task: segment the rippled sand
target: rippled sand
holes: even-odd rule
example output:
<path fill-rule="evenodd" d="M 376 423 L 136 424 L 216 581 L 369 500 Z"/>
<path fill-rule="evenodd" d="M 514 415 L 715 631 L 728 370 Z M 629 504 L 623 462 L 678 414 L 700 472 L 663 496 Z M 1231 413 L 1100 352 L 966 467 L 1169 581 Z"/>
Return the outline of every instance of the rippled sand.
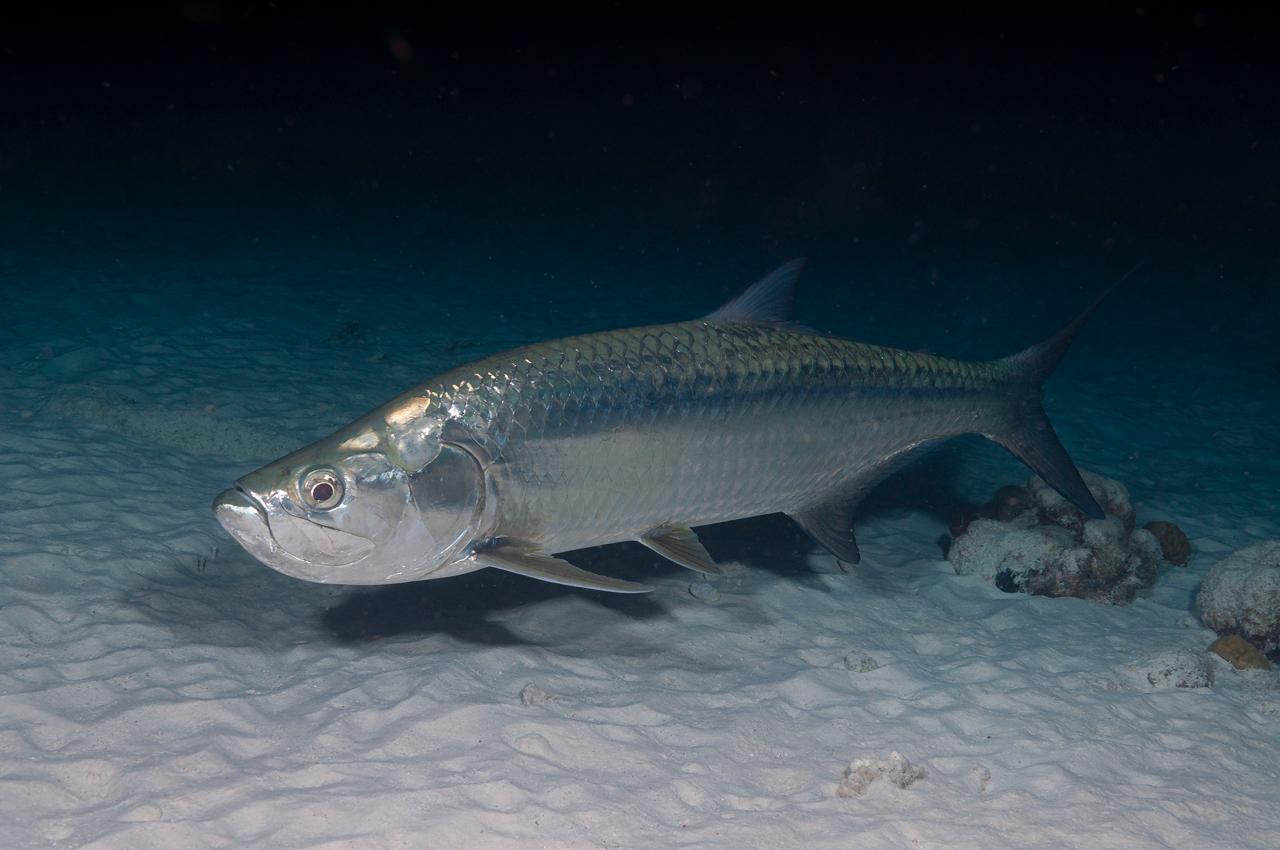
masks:
<path fill-rule="evenodd" d="M 1280 462 L 1261 434 L 1278 406 L 1228 367 L 1193 398 L 1172 398 L 1152 382 L 1178 380 L 1155 350 L 1137 351 L 1124 371 L 1080 358 L 1050 389 L 1050 411 L 1080 463 L 1129 484 L 1142 519 L 1174 518 L 1196 547 L 1188 569 L 1165 569 L 1155 590 L 1128 607 L 1004 594 L 974 577 L 956 577 L 937 544 L 946 522 L 908 499 L 876 500 L 858 527 L 865 562 L 847 575 L 784 520 L 768 518 L 706 530 L 706 546 L 733 569 L 711 591 L 635 544 L 575 555 L 583 567 L 656 583 L 653 595 L 620 599 L 491 573 L 368 591 L 310 585 L 270 572 L 246 555 L 215 525 L 208 502 L 229 481 L 451 363 L 550 332 L 531 301 L 510 308 L 530 321 L 492 333 L 483 321 L 430 322 L 440 304 L 396 302 L 357 261 L 326 256 L 304 271 L 265 257 L 209 272 L 157 261 L 145 267 L 57 269 L 11 256 L 5 274 L 29 285 L 11 295 L 0 361 L 0 845 L 7 847 L 362 847 L 747 848 L 886 846 L 1021 848 L 1266 847 L 1280 834 L 1280 672 L 1245 676 L 1219 666 L 1213 689 L 1152 689 L 1141 665 L 1166 650 L 1202 651 L 1213 638 L 1189 608 L 1197 583 L 1223 553 L 1280 534 L 1280 518 L 1265 500 L 1280 490 Z M 835 793 L 852 760 L 887 758 L 895 751 L 925 772 L 906 789 L 875 781 L 858 797 Z M 957 454 L 964 486 L 984 493 L 1020 472 L 995 449 Z M 297 299 L 297 275 L 315 279 L 315 300 Z M 192 275 L 205 296 L 192 303 Z"/>

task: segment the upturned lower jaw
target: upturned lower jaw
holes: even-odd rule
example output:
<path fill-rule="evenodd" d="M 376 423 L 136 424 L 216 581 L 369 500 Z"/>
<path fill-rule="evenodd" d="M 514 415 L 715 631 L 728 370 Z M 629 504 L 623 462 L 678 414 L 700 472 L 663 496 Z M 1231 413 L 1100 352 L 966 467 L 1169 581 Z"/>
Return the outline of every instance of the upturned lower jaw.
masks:
<path fill-rule="evenodd" d="M 218 522 L 251 554 L 263 563 L 278 569 L 277 563 L 280 559 L 280 551 L 272 535 L 266 514 L 259 503 L 237 486 L 224 491 L 214 500 L 213 509 Z"/>
<path fill-rule="evenodd" d="M 216 518 L 226 531 L 234 537 L 246 551 L 266 566 L 291 577 L 313 582 L 328 583 L 333 581 L 332 567 L 314 565 L 290 555 L 276 540 L 264 510 L 260 503 L 238 486 L 224 491 L 214 500 L 213 507 Z"/>
<path fill-rule="evenodd" d="M 255 500 L 251 499 L 238 485 L 222 491 L 215 499 L 213 503 L 213 510 L 220 520 L 226 514 L 244 510 L 261 511 Z"/>

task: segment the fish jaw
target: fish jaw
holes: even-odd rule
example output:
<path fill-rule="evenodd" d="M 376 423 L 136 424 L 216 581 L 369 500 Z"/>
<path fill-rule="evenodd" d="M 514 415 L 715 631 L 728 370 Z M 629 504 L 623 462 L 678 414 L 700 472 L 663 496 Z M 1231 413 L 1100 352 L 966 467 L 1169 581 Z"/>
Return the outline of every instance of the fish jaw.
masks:
<path fill-rule="evenodd" d="M 252 555 L 265 563 L 274 558 L 278 548 L 271 536 L 266 516 L 262 508 L 239 487 L 233 487 L 225 490 L 216 497 L 213 503 L 215 517 L 225 530 Z"/>
<path fill-rule="evenodd" d="M 276 540 L 265 510 L 258 501 L 238 486 L 223 491 L 214 501 L 213 510 L 219 523 L 247 551 L 265 565 L 292 577 L 312 582 L 327 583 L 334 581 L 333 566 L 313 563 L 297 558 L 283 549 Z M 329 534 L 343 534 L 330 530 Z"/>

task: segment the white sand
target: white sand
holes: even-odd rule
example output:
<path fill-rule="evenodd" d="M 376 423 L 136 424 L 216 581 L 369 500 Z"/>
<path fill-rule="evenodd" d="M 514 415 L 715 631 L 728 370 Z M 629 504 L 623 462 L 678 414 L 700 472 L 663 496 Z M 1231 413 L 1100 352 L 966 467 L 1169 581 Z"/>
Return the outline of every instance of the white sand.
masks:
<path fill-rule="evenodd" d="M 395 303 L 356 260 L 317 257 L 314 300 L 299 301 L 290 273 L 269 257 L 205 276 L 207 294 L 191 312 L 191 271 L 163 261 L 52 271 L 24 257 L 9 257 L 8 332 L 0 357 L 0 847 L 234 847 L 629 847 L 1263 848 L 1280 843 L 1280 672 L 1241 674 L 1215 662 L 1213 688 L 1162 688 L 1147 676 L 1178 650 L 1200 655 L 1215 635 L 1197 622 L 1190 601 L 1209 567 L 1230 549 L 1280 535 L 1280 517 L 1262 501 L 1280 483 L 1280 461 L 1259 447 L 1277 408 L 1240 374 L 1204 358 L 1171 367 L 1156 350 L 1134 350 L 1130 369 L 1088 374 L 1087 345 L 1053 386 L 1050 410 L 1081 463 L 1128 484 L 1142 521 L 1174 518 L 1196 546 L 1189 568 L 1170 569 L 1130 607 L 1003 594 L 975 576 L 957 577 L 935 543 L 946 525 L 920 508 L 881 511 L 859 521 L 864 564 L 846 575 L 781 519 L 739 523 L 704 533 L 709 550 L 739 567 L 709 590 L 637 546 L 608 547 L 576 558 L 585 567 L 655 582 L 656 594 L 624 600 L 490 573 L 371 592 L 307 585 L 262 568 L 218 529 L 208 503 L 225 482 L 457 360 L 546 332 L 582 330 L 571 317 L 539 318 L 537 296 L 510 305 L 511 319 L 463 352 L 444 350 L 451 336 L 486 333 L 485 317 L 441 322 L 440 310 L 465 315 L 465 299 Z M 852 761 L 886 759 L 896 751 L 925 774 L 905 789 L 885 779 L 848 798 L 835 793 Z M 967 452 L 962 479 L 979 495 L 1024 475 L 996 450 Z M 1214 375 L 1196 398 L 1172 400 L 1152 384 Z M 366 343 L 328 339 L 349 318 L 367 322 Z"/>

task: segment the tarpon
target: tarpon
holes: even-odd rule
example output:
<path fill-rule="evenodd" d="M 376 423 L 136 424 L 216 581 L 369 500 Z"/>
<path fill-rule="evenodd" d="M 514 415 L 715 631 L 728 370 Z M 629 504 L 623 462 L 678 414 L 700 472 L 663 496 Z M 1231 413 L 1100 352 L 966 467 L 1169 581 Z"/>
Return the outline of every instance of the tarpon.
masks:
<path fill-rule="evenodd" d="M 791 261 L 706 317 L 690 321 L 586 334 L 516 348 L 454 369 L 409 390 L 330 435 L 240 479 L 213 503 L 219 522 L 258 560 L 290 576 L 317 582 L 372 585 L 448 577 L 488 567 L 567 585 L 619 592 L 647 592 L 645 585 L 586 572 L 558 555 L 594 545 L 636 541 L 683 567 L 713 575 L 720 571 L 692 527 L 772 513 L 785 513 L 839 560 L 858 562 L 852 515 L 860 497 L 922 447 L 961 434 L 979 433 L 1005 447 L 1089 517 L 1104 516 L 1041 409 L 1042 386 L 1094 308 L 1046 341 L 1001 360 L 973 362 L 861 343 L 790 323 L 798 261 Z"/>

